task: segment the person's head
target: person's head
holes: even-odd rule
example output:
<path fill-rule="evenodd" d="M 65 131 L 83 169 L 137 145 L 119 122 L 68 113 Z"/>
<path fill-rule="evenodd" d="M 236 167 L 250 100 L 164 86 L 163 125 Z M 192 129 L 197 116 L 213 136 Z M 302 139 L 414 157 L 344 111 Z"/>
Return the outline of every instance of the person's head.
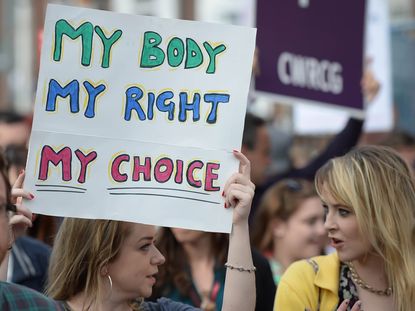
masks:
<path fill-rule="evenodd" d="M 9 222 L 9 212 L 14 210 L 14 207 L 11 203 L 11 187 L 7 177 L 6 168 L 6 162 L 4 156 L 0 151 L 0 232 L 0 262 L 2 262 L 5 256 L 10 245 Z"/>
<path fill-rule="evenodd" d="M 155 297 L 165 295 L 164 289 L 170 290 L 169 286 L 174 286 L 182 295 L 188 295 L 192 287 L 192 280 L 188 277 L 187 269 L 190 263 L 185 248 L 186 244 L 195 244 L 202 239 L 208 242 L 211 256 L 218 262 L 223 265 L 225 263 L 228 247 L 228 235 L 220 233 L 212 233 L 200 231 L 174 228 L 161 228 L 157 240 L 157 246 L 166 257 L 166 264 L 161 267 L 158 280 L 156 284 L 155 293 Z"/>
<path fill-rule="evenodd" d="M 321 253 L 326 234 L 323 224 L 324 220 L 324 211 L 321 205 L 321 202 L 315 190 L 313 183 L 302 179 L 285 179 L 275 184 L 264 194 L 254 220 L 253 235 L 253 243 L 261 252 L 274 252 L 277 247 L 284 250 L 284 256 L 296 260 L 318 255 Z"/>
<path fill-rule="evenodd" d="M 164 258 L 154 244 L 156 230 L 154 226 L 116 221 L 108 220 L 98 220 L 76 219 L 67 218 L 63 221 L 55 241 L 50 263 L 47 291 L 48 295 L 57 300 L 67 300 L 81 293 L 84 295 L 86 306 L 102 303 L 107 299 L 121 299 L 132 303 L 140 298 L 150 297 L 152 288 L 155 283 L 155 275 L 158 271 L 158 266 L 164 263 Z"/>
<path fill-rule="evenodd" d="M 9 180 L 12 185 L 15 182 L 19 175 L 20 171 L 24 169 L 26 165 L 27 155 L 27 148 L 23 145 L 9 145 L 5 148 L 5 152 L 4 152 L 8 167 L 7 171 Z"/>
<path fill-rule="evenodd" d="M 271 143 L 265 121 L 262 119 L 249 113 L 246 113 L 242 144 L 242 152 L 251 161 L 251 179 L 254 184 L 259 185 L 264 183 L 267 175 L 266 171 L 271 162 L 270 153 Z"/>
<path fill-rule="evenodd" d="M 317 190 L 324 204 L 327 213 L 325 225 L 333 244 L 337 250 L 340 260 L 345 261 L 358 261 L 365 262 L 369 256 L 375 256 L 383 258 L 387 276 L 394 293 L 395 297 L 407 297 L 408 300 L 403 300 L 398 310 L 408 310 L 412 308 L 407 302 L 415 303 L 415 266 L 414 259 L 415 223 L 414 219 L 415 209 L 415 185 L 409 169 L 404 160 L 394 151 L 388 147 L 364 146 L 351 151 L 343 157 L 332 159 L 317 172 L 315 182 Z"/>
<path fill-rule="evenodd" d="M 2 111 L 0 114 L 0 146 L 4 148 L 10 144 L 21 145 L 26 145 L 30 135 L 30 129 L 31 125 L 29 120 L 25 117 L 21 115 L 14 112 L 8 111 Z"/>
<path fill-rule="evenodd" d="M 381 143 L 381 145 L 388 146 L 392 148 L 398 152 L 400 156 L 404 159 L 413 171 L 415 173 L 415 137 L 408 133 L 404 131 L 392 131 Z"/>

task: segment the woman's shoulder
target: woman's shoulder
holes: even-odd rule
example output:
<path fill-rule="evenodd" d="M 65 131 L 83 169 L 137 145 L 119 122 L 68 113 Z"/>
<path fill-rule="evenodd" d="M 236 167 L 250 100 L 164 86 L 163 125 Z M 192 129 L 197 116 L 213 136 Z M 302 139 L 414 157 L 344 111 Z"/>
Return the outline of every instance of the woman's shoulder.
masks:
<path fill-rule="evenodd" d="M 159 299 L 155 302 L 144 302 L 142 306 L 143 311 L 200 311 L 200 309 L 195 307 L 178 302 L 177 302 L 164 297 Z"/>
<path fill-rule="evenodd" d="M 328 255 L 315 257 L 295 262 L 284 273 L 278 286 L 276 297 L 274 310 L 303 310 L 307 308 L 314 310 L 319 302 L 320 292 L 322 290 L 330 292 L 329 299 L 325 299 L 324 306 L 332 305 L 336 304 L 339 274 L 338 271 L 340 264 L 336 253 Z"/>
<path fill-rule="evenodd" d="M 305 284 L 303 283 L 309 281 L 313 284 L 312 280 L 314 280 L 317 274 L 325 274 L 329 271 L 330 275 L 333 271 L 337 271 L 339 267 L 339 262 L 336 252 L 328 255 L 319 256 L 307 259 L 297 261 L 290 265 L 283 275 L 281 280 L 282 282 L 295 283 L 292 285 L 301 284 Z"/>

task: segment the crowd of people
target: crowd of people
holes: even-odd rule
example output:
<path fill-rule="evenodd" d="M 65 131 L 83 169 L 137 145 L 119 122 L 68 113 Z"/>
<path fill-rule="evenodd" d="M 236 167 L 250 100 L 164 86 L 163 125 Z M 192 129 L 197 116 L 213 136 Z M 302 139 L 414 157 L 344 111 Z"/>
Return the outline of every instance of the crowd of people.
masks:
<path fill-rule="evenodd" d="M 323 152 L 303 168 L 292 168 L 273 176 L 266 173 L 270 163 L 270 137 L 264 120 L 252 114 L 246 114 L 242 152 L 234 151 L 241 168 L 229 180 L 223 194 L 228 205 L 234 208 L 233 227 L 231 235 L 175 228 L 157 228 L 153 226 L 109 220 L 61 219 L 52 217 L 46 222 L 42 215 L 33 215 L 23 204 L 24 200 L 35 200 L 34 195 L 23 189 L 27 139 L 22 141 L 22 133 L 29 134 L 30 124 L 27 120 L 11 113 L 5 113 L 0 121 L 1 127 L 20 131 L 12 141 L 13 134 L 8 134 L 0 156 L 1 258 L 0 310 L 251 310 L 395 310 L 399 311 L 410 310 L 415 300 L 414 229 L 415 186 L 413 177 L 415 142 L 409 134 L 394 132 L 382 141 L 383 147 L 370 145 L 355 147 L 361 133 L 363 121 L 350 119 L 345 128 L 331 140 Z"/>
<path fill-rule="evenodd" d="M 283 170 L 270 174 L 271 146 L 278 137 L 271 134 L 267 121 L 251 113 L 246 113 L 241 151 L 234 150 L 233 154 L 239 162 L 239 170 L 230 177 L 222 190 L 225 206 L 233 209 L 231 234 L 215 233 L 177 228 L 163 228 L 137 223 L 98 219 L 62 218 L 34 214 L 24 206 L 24 200 L 37 200 L 33 194 L 24 189 L 25 167 L 31 119 L 12 112 L 1 112 L 0 120 L 0 310 L 126 311 L 130 310 L 163 311 L 184 310 L 223 311 L 305 311 L 373 311 L 410 311 L 415 303 L 415 139 L 410 134 L 395 131 L 377 145 L 359 144 L 364 120 L 350 118 L 345 126 L 312 161 L 300 168 L 287 164 Z M 364 73 L 362 91 L 369 102 L 375 97 L 379 87 L 372 75 Z"/>

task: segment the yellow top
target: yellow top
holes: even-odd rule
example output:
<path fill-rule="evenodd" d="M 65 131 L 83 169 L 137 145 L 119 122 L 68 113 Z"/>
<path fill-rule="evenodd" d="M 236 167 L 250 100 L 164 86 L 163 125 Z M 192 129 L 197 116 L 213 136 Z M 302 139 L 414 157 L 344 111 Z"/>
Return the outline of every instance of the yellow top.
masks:
<path fill-rule="evenodd" d="M 339 284 L 340 262 L 336 253 L 328 255 L 315 257 L 310 260 L 303 260 L 293 263 L 285 272 L 278 286 L 274 306 L 274 311 L 303 311 L 307 309 L 311 311 L 336 311 L 339 300 L 338 295 Z"/>

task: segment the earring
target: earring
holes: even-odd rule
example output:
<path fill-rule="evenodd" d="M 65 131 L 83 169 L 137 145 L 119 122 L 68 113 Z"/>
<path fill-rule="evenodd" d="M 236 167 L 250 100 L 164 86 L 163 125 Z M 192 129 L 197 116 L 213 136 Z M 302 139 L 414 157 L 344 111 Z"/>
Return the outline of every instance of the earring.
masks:
<path fill-rule="evenodd" d="M 112 292 L 112 288 L 113 286 L 112 280 L 109 274 L 107 274 L 107 278 L 108 277 L 111 289 Z"/>
<path fill-rule="evenodd" d="M 110 285 L 110 295 L 109 296 L 111 297 L 113 285 L 112 279 L 110 275 L 108 273 L 107 275 Z"/>

